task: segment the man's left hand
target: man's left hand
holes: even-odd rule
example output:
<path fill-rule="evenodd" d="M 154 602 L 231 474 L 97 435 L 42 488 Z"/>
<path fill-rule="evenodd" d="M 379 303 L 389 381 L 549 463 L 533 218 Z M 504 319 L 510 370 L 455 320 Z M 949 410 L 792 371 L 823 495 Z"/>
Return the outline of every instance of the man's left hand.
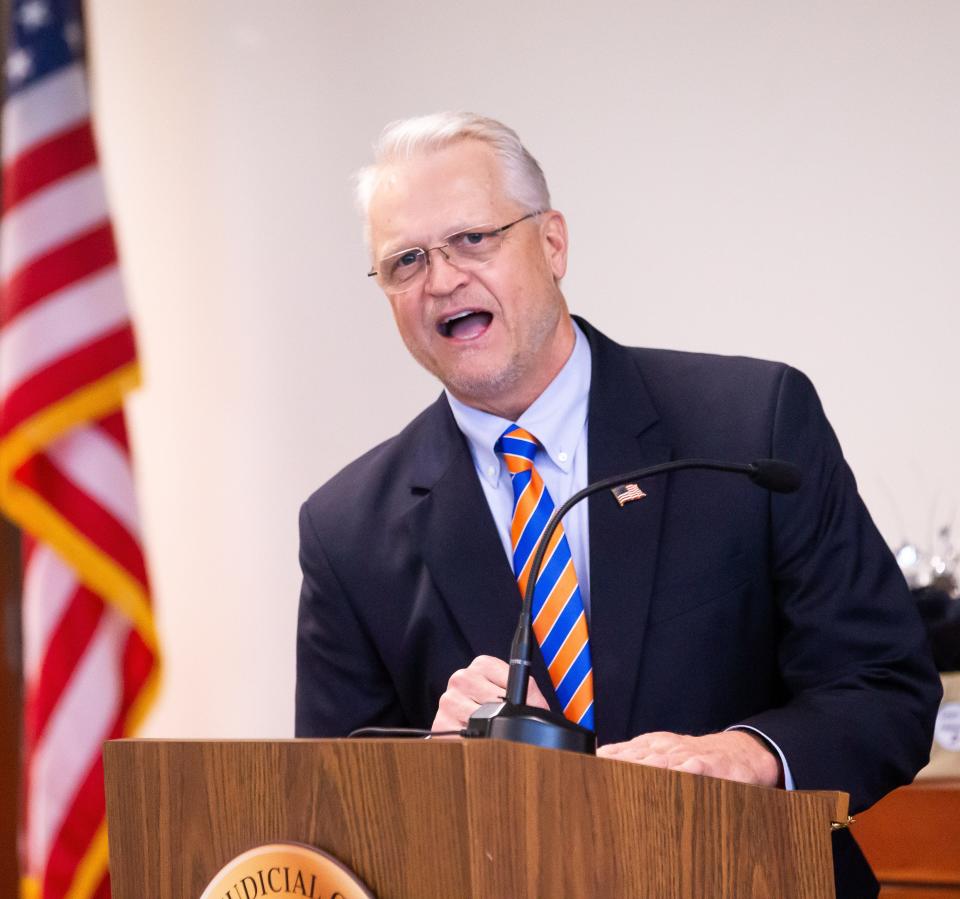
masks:
<path fill-rule="evenodd" d="M 653 732 L 641 735 L 625 742 L 610 744 L 598 748 L 596 756 L 715 777 L 763 786 L 777 786 L 781 778 L 781 766 L 778 758 L 761 739 L 745 731 L 735 730 L 702 736 L 691 736 L 665 732 Z"/>

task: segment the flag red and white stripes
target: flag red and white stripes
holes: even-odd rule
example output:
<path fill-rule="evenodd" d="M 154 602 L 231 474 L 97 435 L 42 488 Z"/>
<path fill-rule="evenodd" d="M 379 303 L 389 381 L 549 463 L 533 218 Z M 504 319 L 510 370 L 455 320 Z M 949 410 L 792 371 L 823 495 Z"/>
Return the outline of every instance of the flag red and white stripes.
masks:
<path fill-rule="evenodd" d="M 0 220 L 0 507 L 23 530 L 24 749 L 22 854 L 22 899 L 84 899 L 109 896 L 101 746 L 105 740 L 131 734 L 150 706 L 158 681 L 158 653 L 141 542 L 122 398 L 139 381 L 135 345 L 119 275 L 116 251 L 90 123 L 79 4 L 15 0 L 6 62 L 7 92 L 2 121 L 3 202 Z"/>

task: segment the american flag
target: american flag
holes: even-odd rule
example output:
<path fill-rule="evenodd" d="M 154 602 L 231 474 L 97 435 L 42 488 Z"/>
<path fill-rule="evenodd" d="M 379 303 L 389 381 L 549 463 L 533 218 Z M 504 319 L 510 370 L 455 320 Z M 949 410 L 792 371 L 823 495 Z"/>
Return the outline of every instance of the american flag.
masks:
<path fill-rule="evenodd" d="M 13 0 L 6 65 L 6 97 L 2 117 L 3 203 L 0 219 L 0 507 L 23 530 L 24 782 L 21 845 L 23 899 L 82 899 L 109 896 L 101 746 L 105 740 L 131 734 L 148 709 L 158 684 L 158 654 L 145 564 L 141 546 L 122 397 L 139 381 L 136 354 L 91 126 L 79 0 Z"/>
<path fill-rule="evenodd" d="M 647 495 L 636 483 L 628 483 L 611 488 L 611 492 L 622 509 L 628 502 L 637 501 L 643 498 Z"/>

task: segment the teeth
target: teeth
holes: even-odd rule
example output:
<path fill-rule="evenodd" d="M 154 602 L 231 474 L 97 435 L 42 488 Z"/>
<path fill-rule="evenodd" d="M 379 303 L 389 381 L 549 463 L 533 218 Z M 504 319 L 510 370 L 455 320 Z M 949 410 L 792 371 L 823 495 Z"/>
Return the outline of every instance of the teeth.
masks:
<path fill-rule="evenodd" d="M 475 310 L 466 310 L 462 312 L 444 319 L 444 324 L 448 324 L 452 322 L 460 319 L 472 314 L 474 314 Z"/>

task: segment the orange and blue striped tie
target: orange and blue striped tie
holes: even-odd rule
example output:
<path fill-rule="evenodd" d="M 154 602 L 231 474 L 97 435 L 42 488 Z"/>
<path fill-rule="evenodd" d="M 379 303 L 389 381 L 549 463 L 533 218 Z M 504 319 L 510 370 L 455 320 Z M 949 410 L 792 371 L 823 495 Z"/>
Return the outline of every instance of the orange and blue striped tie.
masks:
<path fill-rule="evenodd" d="M 567 718 L 589 729 L 594 730 L 593 677 L 586 616 L 568 542 L 561 524 L 553 533 L 535 588 L 533 606 L 533 628 L 559 701 Z M 502 457 L 511 475 L 514 497 L 514 505 L 511 532 L 514 570 L 522 596 L 525 591 L 533 555 L 554 508 L 554 503 L 533 463 L 539 443 L 530 433 L 516 425 L 511 425 L 498 440 L 495 449 Z"/>

